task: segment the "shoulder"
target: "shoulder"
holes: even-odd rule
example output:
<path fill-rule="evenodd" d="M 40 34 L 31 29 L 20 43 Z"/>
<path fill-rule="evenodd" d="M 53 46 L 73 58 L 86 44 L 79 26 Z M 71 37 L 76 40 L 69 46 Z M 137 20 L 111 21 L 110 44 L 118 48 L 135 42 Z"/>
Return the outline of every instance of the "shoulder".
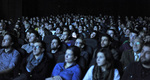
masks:
<path fill-rule="evenodd" d="M 28 44 L 24 44 L 24 46 L 23 44 L 21 48 L 24 48 L 30 45 Z"/>

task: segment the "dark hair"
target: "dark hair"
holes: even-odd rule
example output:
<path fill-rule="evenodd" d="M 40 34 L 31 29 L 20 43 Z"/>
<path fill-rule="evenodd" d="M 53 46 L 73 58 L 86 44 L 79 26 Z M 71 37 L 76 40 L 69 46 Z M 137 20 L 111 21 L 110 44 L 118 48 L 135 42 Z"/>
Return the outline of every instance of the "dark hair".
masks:
<path fill-rule="evenodd" d="M 80 48 L 79 48 L 75 46 L 70 46 L 72 47 L 66 48 L 72 51 L 74 56 L 78 57 L 79 58 L 81 51 L 80 53 Z"/>
<path fill-rule="evenodd" d="M 150 47 L 150 41 L 146 42 L 145 41 L 144 46 L 146 46 Z"/>
<path fill-rule="evenodd" d="M 106 34 L 102 34 L 100 38 L 100 42 L 101 42 L 101 38 L 105 36 L 106 37 L 107 37 L 110 43 L 112 41 L 112 38 L 109 36 L 111 35 Z"/>
<path fill-rule="evenodd" d="M 104 80 L 109 80 L 113 79 L 114 75 L 114 70 L 113 61 L 113 57 L 111 51 L 107 49 L 99 49 L 99 51 L 98 49 L 96 53 L 98 54 L 100 52 L 104 53 L 104 55 L 106 59 L 106 71 L 103 73 L 102 74 L 101 67 L 102 66 L 98 66 L 97 63 L 95 65 L 93 71 L 93 80 L 100 80 L 103 75 Z M 104 75 L 105 75 L 105 76 L 104 77 Z"/>
<path fill-rule="evenodd" d="M 57 37 L 55 37 L 51 40 L 56 39 L 57 40 L 59 45 L 61 45 L 61 40 Z"/>
<path fill-rule="evenodd" d="M 39 35 L 37 31 L 33 30 L 32 30 L 29 32 L 35 34 L 36 37 L 39 38 Z"/>

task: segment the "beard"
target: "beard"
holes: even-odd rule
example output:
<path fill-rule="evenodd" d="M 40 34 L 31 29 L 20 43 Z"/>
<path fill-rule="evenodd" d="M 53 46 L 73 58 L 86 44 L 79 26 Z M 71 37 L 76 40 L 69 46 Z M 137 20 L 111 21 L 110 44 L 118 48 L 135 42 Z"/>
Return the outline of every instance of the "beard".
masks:
<path fill-rule="evenodd" d="M 150 59 L 148 60 L 142 59 L 141 57 L 140 62 L 145 65 L 150 65 Z"/>

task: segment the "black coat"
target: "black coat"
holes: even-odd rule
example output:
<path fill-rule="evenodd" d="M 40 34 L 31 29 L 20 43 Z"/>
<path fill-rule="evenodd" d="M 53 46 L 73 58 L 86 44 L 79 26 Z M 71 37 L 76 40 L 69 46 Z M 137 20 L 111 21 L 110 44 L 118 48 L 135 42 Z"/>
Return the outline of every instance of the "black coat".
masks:
<path fill-rule="evenodd" d="M 150 69 L 147 69 L 143 68 L 141 63 L 139 62 L 135 62 L 131 64 L 130 64 L 125 71 L 121 80 L 150 80 Z"/>
<path fill-rule="evenodd" d="M 32 71 L 33 72 L 27 72 L 26 68 L 27 62 L 27 57 L 23 59 L 23 61 L 21 63 L 16 69 L 14 73 L 15 78 L 21 75 L 21 74 L 25 74 L 27 76 L 27 80 L 45 80 L 45 78 L 50 77 L 51 74 L 54 66 L 55 64 L 53 60 L 49 58 L 48 57 L 45 53 L 44 56 L 42 60 L 38 65 L 38 66 L 35 67 Z"/>

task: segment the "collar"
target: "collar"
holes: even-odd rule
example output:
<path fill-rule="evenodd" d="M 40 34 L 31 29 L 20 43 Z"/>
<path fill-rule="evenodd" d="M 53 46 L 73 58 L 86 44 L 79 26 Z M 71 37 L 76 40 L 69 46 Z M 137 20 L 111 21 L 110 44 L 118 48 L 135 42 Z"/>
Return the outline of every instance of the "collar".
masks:
<path fill-rule="evenodd" d="M 13 49 L 12 47 L 9 51 L 5 52 L 5 48 L 3 48 L 2 51 L 6 53 L 10 53 L 14 50 Z"/>
<path fill-rule="evenodd" d="M 75 61 L 71 66 L 67 67 L 69 68 L 77 64 L 76 63 Z M 63 66 L 65 69 L 66 62 L 64 62 Z M 67 69 L 67 68 L 66 67 L 66 69 Z"/>

